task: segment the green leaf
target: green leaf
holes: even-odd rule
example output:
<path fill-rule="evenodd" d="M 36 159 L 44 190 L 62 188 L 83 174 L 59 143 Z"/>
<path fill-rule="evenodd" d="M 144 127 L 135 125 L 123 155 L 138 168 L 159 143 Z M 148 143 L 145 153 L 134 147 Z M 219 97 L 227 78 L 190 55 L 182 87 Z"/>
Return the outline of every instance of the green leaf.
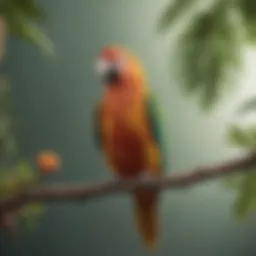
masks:
<path fill-rule="evenodd" d="M 240 188 L 242 184 L 244 178 L 244 174 L 242 173 L 243 174 L 239 173 L 236 173 L 238 174 L 234 174 L 223 178 L 222 181 L 223 185 L 227 188 L 229 189 L 236 190 Z"/>
<path fill-rule="evenodd" d="M 29 163 L 25 160 L 20 160 L 15 166 L 14 164 L 8 168 L 0 170 L 0 197 L 10 196 L 11 195 L 15 193 L 20 191 L 21 189 L 25 189 L 29 187 L 30 186 L 35 185 L 38 181 L 38 176 L 35 171 Z"/>
<path fill-rule="evenodd" d="M 21 39 L 31 43 L 35 45 L 41 49 L 43 54 L 52 55 L 54 52 L 54 50 L 52 42 L 49 39 L 41 30 L 38 25 L 35 24 L 33 18 L 32 20 L 31 15 L 29 15 L 22 10 L 19 6 L 16 5 L 6 11 L 5 16 L 7 23 L 12 34 L 20 38 Z"/>
<path fill-rule="evenodd" d="M 175 1 L 170 1 L 164 9 L 159 19 L 158 24 L 158 31 L 160 32 L 165 30 L 169 27 L 171 26 L 180 19 L 181 19 L 184 14 L 194 5 L 196 1 L 190 0 L 173 0 Z"/>
<path fill-rule="evenodd" d="M 256 111 L 256 96 L 253 96 L 244 103 L 243 103 L 238 112 L 240 113 L 238 114 L 243 114 L 254 111 L 255 113 Z"/>
<path fill-rule="evenodd" d="M 21 160 L 23 161 L 19 161 L 15 167 L 16 174 L 19 180 L 19 182 L 22 186 L 23 187 L 35 184 L 37 181 L 37 176 L 35 173 L 35 172 L 32 167 L 26 160 Z"/>
<path fill-rule="evenodd" d="M 235 215 L 238 221 L 244 218 L 255 209 L 256 195 L 256 173 L 254 172 L 252 173 L 246 174 L 239 190 L 237 196 L 234 206 Z"/>
<path fill-rule="evenodd" d="M 19 185 L 19 181 L 15 175 L 10 171 L 9 170 L 7 174 L 6 172 L 6 175 L 2 181 L 1 179 L 0 190 L 0 197 L 10 196 L 11 195 L 15 193 L 20 189 Z"/>
<path fill-rule="evenodd" d="M 240 148 L 251 149 L 255 149 L 256 147 L 256 126 L 253 126 L 249 128 L 245 129 L 243 129 L 237 126 L 233 125 L 229 128 L 228 133 L 228 139 L 229 143 Z"/>
<path fill-rule="evenodd" d="M 19 8 L 24 14 L 32 20 L 38 20 L 40 21 L 44 19 L 45 17 L 45 15 L 42 8 L 38 6 L 38 1 L 36 0 L 18 0 L 14 1 L 16 4 L 15 6 Z"/>
<path fill-rule="evenodd" d="M 245 24 L 247 34 L 247 38 L 250 42 L 255 43 L 256 43 L 256 4 L 255 0 L 240 0 L 240 7 L 242 11 L 243 15 L 243 19 Z"/>
<path fill-rule="evenodd" d="M 44 214 L 45 210 L 44 206 L 41 204 L 37 204 L 33 203 L 35 204 L 30 204 L 23 207 L 20 211 L 20 217 L 22 222 L 24 223 L 25 227 L 31 229 L 29 230 L 34 230 L 36 227 L 37 222 L 38 218 L 42 216 Z"/>
<path fill-rule="evenodd" d="M 43 54 L 50 55 L 52 55 L 54 52 L 54 48 L 52 43 L 46 35 L 41 31 L 39 27 L 28 22 L 23 21 L 23 23 L 21 23 L 15 27 L 12 28 L 12 32 L 16 35 L 33 44 L 39 47 Z"/>
<path fill-rule="evenodd" d="M 222 99 L 228 89 L 233 89 L 236 84 L 229 81 L 233 78 L 234 79 L 238 69 L 241 64 L 241 48 L 245 35 L 244 28 L 241 21 L 242 15 L 240 10 L 234 1 L 217 1 L 209 12 L 200 13 L 191 23 L 189 27 L 182 33 L 178 40 L 177 55 L 174 59 L 177 70 L 175 70 L 179 75 L 180 83 L 188 94 L 197 96 L 203 109 L 208 110 L 215 106 L 218 101 Z"/>

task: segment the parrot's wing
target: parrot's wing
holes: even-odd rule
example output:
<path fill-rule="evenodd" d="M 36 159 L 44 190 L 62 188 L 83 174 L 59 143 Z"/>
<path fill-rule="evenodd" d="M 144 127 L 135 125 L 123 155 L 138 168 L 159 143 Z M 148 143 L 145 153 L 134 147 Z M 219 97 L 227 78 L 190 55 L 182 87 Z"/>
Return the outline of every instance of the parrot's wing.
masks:
<path fill-rule="evenodd" d="M 164 166 L 165 160 L 165 150 L 164 145 L 163 130 L 161 114 L 159 107 L 159 104 L 154 94 L 150 91 L 147 96 L 146 101 L 146 113 L 150 131 L 151 135 L 155 142 L 159 147 L 161 154 L 161 165 Z"/>
<path fill-rule="evenodd" d="M 101 129 L 102 129 L 101 125 L 102 109 L 102 105 L 100 104 L 98 104 L 95 108 L 93 112 L 93 128 L 92 126 L 93 132 L 93 136 L 94 142 L 98 149 L 101 149 L 103 144 L 102 138 L 102 134 Z"/>

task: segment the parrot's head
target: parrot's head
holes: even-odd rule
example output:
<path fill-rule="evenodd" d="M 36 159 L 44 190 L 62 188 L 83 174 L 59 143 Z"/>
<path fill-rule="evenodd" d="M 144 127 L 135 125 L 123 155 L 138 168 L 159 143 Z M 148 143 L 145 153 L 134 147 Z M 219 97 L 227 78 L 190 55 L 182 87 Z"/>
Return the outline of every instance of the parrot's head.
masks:
<path fill-rule="evenodd" d="M 102 49 L 99 54 L 97 59 L 96 68 L 97 73 L 105 86 L 109 87 L 122 86 L 129 86 L 135 84 L 143 84 L 144 80 L 144 75 L 142 67 L 136 57 L 126 49 L 116 46 L 107 46 Z"/>

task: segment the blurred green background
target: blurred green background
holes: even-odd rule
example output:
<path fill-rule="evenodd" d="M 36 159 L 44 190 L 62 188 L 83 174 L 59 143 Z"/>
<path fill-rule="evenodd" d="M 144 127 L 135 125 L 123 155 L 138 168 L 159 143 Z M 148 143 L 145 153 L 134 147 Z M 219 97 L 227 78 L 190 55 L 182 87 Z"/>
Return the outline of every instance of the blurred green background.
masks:
<path fill-rule="evenodd" d="M 20 133 L 22 144 L 22 154 L 27 157 L 31 157 L 43 148 L 51 148 L 58 152 L 64 160 L 63 172 L 50 178 L 49 182 L 62 181 L 93 181 L 105 179 L 110 177 L 101 156 L 93 144 L 91 126 L 91 116 L 92 110 L 100 95 L 101 86 L 94 72 L 95 57 L 104 44 L 115 43 L 129 47 L 143 62 L 147 71 L 151 87 L 154 88 L 162 105 L 168 139 L 170 160 L 167 172 L 186 169 L 204 164 L 213 164 L 239 153 L 234 149 L 227 146 L 225 139 L 227 125 L 233 118 L 234 107 L 242 98 L 241 92 L 250 96 L 253 80 L 253 61 L 256 55 L 250 52 L 246 56 L 247 67 L 242 80 L 244 88 L 235 91 L 220 104 L 217 110 L 207 115 L 201 112 L 195 100 L 185 98 L 171 74 L 170 57 L 176 52 L 169 35 L 161 36 L 156 33 L 156 19 L 167 1 L 139 0 L 120 1 L 114 0 L 105 1 L 65 0 L 42 0 L 41 3 L 48 16 L 45 26 L 56 48 L 56 58 L 50 60 L 41 56 L 36 48 L 14 39 L 9 40 L 7 59 L 0 71 L 10 76 L 19 118 L 23 121 Z M 84 204 L 59 204 L 49 205 L 48 211 L 42 218 L 36 231 L 23 230 L 19 240 L 14 241 L 1 234 L 1 253 L 8 256 L 23 255 L 56 255 L 123 255 L 146 255 L 139 237 L 133 229 L 131 203 L 128 197 L 113 196 L 105 199 L 93 200 Z M 248 219 L 244 224 L 237 224 L 232 217 L 233 194 L 215 182 L 207 182 L 196 187 L 175 191 L 164 192 L 160 214 L 162 234 L 157 255 L 185 256 L 189 255 L 226 256 L 252 256 L 256 254 L 255 231 L 256 223 L 255 219 Z"/>

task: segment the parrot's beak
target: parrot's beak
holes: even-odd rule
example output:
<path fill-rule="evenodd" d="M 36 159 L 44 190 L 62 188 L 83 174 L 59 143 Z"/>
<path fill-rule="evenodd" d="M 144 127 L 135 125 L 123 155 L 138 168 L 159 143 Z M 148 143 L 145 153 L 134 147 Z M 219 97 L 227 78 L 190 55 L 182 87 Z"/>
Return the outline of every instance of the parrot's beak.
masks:
<path fill-rule="evenodd" d="M 120 80 L 120 68 L 119 70 L 118 66 L 114 65 L 110 62 L 102 60 L 100 60 L 97 64 L 97 72 L 99 76 L 104 84 L 112 86 L 117 85 Z"/>
<path fill-rule="evenodd" d="M 119 71 L 115 68 L 111 68 L 106 70 L 105 71 L 102 75 L 102 79 L 104 83 L 105 84 L 110 85 L 114 85 L 118 83 L 120 78 Z"/>

